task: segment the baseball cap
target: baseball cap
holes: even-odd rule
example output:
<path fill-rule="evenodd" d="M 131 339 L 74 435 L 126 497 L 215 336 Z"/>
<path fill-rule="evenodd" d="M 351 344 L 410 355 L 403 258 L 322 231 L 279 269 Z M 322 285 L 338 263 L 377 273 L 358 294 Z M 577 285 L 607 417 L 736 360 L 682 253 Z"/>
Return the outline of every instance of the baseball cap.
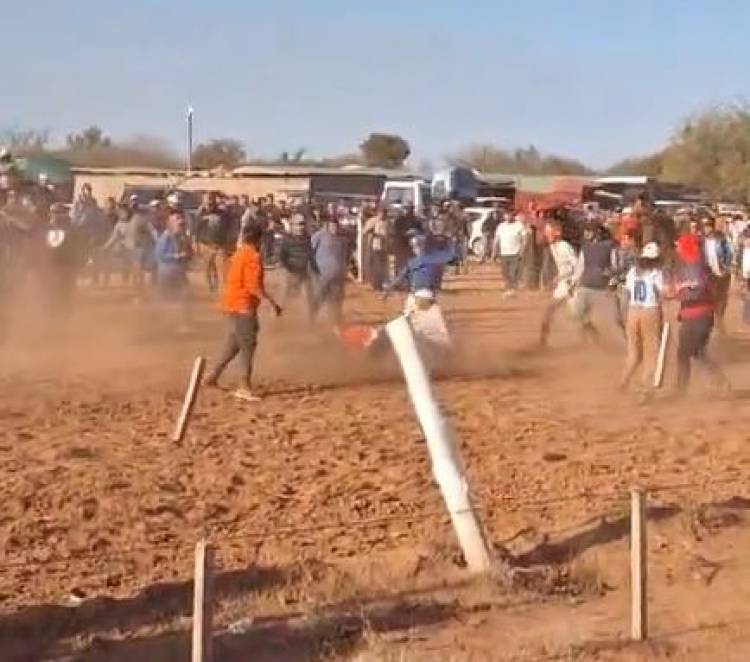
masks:
<path fill-rule="evenodd" d="M 659 245 L 655 242 L 648 242 L 643 248 L 641 252 L 641 257 L 648 259 L 657 259 L 660 255 L 660 250 Z"/>

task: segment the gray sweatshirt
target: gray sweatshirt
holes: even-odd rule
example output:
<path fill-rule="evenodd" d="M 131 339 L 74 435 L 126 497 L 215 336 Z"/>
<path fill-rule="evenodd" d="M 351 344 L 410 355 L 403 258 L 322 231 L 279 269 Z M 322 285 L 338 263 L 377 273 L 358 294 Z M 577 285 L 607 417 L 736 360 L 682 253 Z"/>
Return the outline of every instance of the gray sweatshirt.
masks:
<path fill-rule="evenodd" d="M 323 228 L 313 235 L 311 241 L 314 260 L 321 278 L 325 280 L 346 280 L 349 258 L 349 241 L 342 235 L 334 235 Z"/>

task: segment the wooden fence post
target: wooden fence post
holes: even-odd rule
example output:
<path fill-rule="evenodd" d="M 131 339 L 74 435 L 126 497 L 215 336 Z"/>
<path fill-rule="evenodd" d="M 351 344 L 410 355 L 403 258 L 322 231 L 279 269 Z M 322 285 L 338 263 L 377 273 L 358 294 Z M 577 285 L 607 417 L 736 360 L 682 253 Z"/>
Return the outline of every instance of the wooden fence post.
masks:
<path fill-rule="evenodd" d="M 197 543 L 195 552 L 194 588 L 192 641 L 192 662 L 213 662 L 212 635 L 213 586 L 213 549 L 204 539 Z"/>
<path fill-rule="evenodd" d="M 183 403 L 172 438 L 173 442 L 178 442 L 182 441 L 187 428 L 205 367 L 205 358 L 199 356 L 195 360 L 189 383 L 184 398 Z"/>
<path fill-rule="evenodd" d="M 646 493 L 642 488 L 631 489 L 631 636 L 633 640 L 642 641 L 648 637 L 647 573 L 647 566 Z"/>

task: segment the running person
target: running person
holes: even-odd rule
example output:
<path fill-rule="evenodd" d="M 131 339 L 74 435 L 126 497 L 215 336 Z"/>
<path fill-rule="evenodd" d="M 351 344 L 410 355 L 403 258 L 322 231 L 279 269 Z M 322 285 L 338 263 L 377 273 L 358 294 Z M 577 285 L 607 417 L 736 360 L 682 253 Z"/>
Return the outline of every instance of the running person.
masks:
<path fill-rule="evenodd" d="M 545 311 L 541 325 L 540 342 L 541 347 L 546 347 L 552 323 L 557 312 L 561 306 L 570 301 L 574 291 L 575 283 L 575 273 L 578 258 L 571 244 L 562 238 L 562 225 L 558 220 L 553 220 L 545 226 L 545 237 L 549 245 L 550 254 L 554 262 L 557 273 L 552 298 Z"/>
<path fill-rule="evenodd" d="M 627 310 L 630 298 L 626 285 L 626 279 L 632 267 L 637 263 L 639 246 L 637 233 L 631 231 L 623 234 L 620 239 L 619 245 L 613 250 L 612 257 L 610 286 L 614 291 L 614 314 L 617 324 L 626 336 L 626 324 Z"/>
<path fill-rule="evenodd" d="M 457 258 L 454 247 L 438 249 L 429 247 L 427 239 L 424 235 L 414 235 L 410 240 L 410 245 L 413 255 L 399 274 L 385 287 L 383 297 L 386 298 L 392 290 L 401 285 L 408 284 L 409 292 L 404 305 L 404 314 L 410 317 L 412 325 L 417 335 L 435 346 L 446 347 L 450 346 L 450 337 L 437 298 L 438 293 L 441 289 L 445 266 Z"/>
<path fill-rule="evenodd" d="M 581 327 L 581 331 L 584 337 L 594 339 L 598 337 L 598 332 L 591 319 L 592 310 L 596 307 L 601 307 L 611 296 L 609 288 L 609 283 L 612 276 L 612 266 L 615 243 L 609 238 L 609 234 L 602 224 L 594 221 L 588 224 L 584 231 L 584 243 L 578 258 L 574 280 L 577 286 L 573 299 L 573 312 Z"/>
<path fill-rule="evenodd" d="M 685 393 L 690 379 L 691 364 L 694 359 L 702 363 L 710 373 L 716 386 L 725 390 L 730 389 L 730 383 L 717 363 L 707 356 L 707 347 L 714 324 L 714 304 L 711 274 L 704 261 L 699 238 L 691 233 L 681 236 L 677 243 L 677 254 L 679 259 L 674 285 L 677 297 L 680 301 L 678 355 L 677 389 L 679 393 Z"/>
<path fill-rule="evenodd" d="M 664 293 L 664 276 L 659 264 L 660 252 L 659 245 L 652 241 L 644 247 L 635 265 L 630 268 L 625 279 L 624 289 L 628 296 L 627 320 L 626 324 L 627 358 L 620 386 L 625 389 L 639 365 L 642 364 L 642 393 L 645 400 L 652 395 L 654 368 L 658 354 L 663 315 L 662 304 Z"/>
<path fill-rule="evenodd" d="M 258 308 L 263 298 L 270 302 L 277 316 L 281 315 L 282 309 L 265 290 L 263 266 L 260 251 L 263 233 L 259 227 L 251 225 L 243 230 L 241 244 L 230 260 L 221 305 L 229 323 L 228 337 L 222 354 L 206 382 L 207 386 L 217 386 L 219 378 L 227 366 L 238 354 L 241 358 L 243 373 L 243 383 L 234 393 L 234 397 L 250 402 L 255 402 L 260 399 L 252 390 L 252 374 L 259 331 Z"/>
<path fill-rule="evenodd" d="M 199 242 L 206 251 L 206 278 L 210 293 L 216 292 L 223 283 L 229 257 L 232 252 L 230 226 L 231 221 L 227 212 L 219 203 L 218 195 L 214 192 L 209 192 L 206 202 L 199 211 L 199 218 L 197 230 L 197 237 Z"/>
<path fill-rule="evenodd" d="M 714 302 L 714 310 L 716 325 L 723 334 L 724 328 L 724 319 L 729 297 L 731 282 L 731 270 L 733 258 L 732 246 L 725 234 L 717 230 L 714 218 L 707 217 L 703 221 L 704 236 L 703 245 L 703 251 L 705 260 L 711 273 Z"/>

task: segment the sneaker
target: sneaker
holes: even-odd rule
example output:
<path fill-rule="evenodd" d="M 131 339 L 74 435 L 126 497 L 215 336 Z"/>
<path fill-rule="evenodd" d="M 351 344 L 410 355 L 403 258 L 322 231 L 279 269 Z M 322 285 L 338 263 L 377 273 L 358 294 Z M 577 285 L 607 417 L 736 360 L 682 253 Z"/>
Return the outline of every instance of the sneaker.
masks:
<path fill-rule="evenodd" d="M 233 392 L 232 396 L 237 399 L 253 403 L 261 401 L 261 398 L 253 393 L 250 389 L 243 387 Z"/>

